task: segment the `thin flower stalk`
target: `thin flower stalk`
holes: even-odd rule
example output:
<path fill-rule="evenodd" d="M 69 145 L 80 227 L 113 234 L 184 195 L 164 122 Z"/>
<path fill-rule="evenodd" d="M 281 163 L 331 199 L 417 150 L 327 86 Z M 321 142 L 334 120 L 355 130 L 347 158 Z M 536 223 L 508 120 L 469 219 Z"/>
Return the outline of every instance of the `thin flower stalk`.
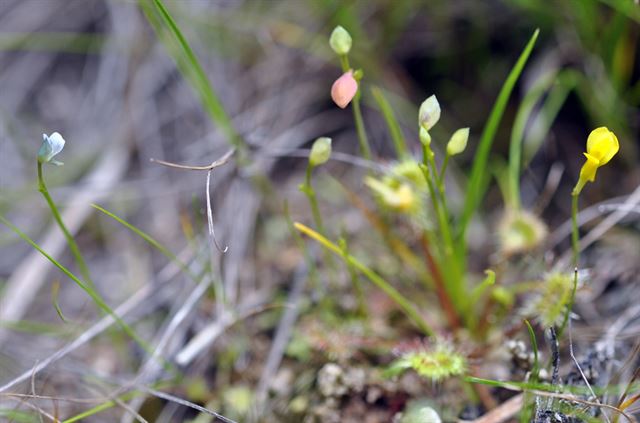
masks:
<path fill-rule="evenodd" d="M 83 278 L 91 287 L 95 289 L 95 286 L 91 279 L 88 267 L 74 238 L 66 226 L 55 203 L 50 195 L 45 183 L 42 169 L 43 163 L 40 159 L 37 163 L 38 187 L 39 191 L 45 199 L 57 224 L 63 233 L 67 243 Z"/>
<path fill-rule="evenodd" d="M 352 102 L 354 119 L 360 147 L 363 157 L 368 160 L 371 160 L 371 150 L 362 115 L 360 102 L 361 96 L 361 88 L 359 83 L 358 85 L 358 89 Z M 340 61 L 343 72 L 349 72 L 351 69 L 347 55 L 340 55 Z"/>

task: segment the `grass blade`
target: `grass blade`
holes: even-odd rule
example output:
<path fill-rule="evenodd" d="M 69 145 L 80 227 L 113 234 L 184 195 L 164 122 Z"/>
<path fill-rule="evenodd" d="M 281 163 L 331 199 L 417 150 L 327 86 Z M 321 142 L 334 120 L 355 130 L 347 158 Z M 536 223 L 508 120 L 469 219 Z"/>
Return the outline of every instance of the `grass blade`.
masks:
<path fill-rule="evenodd" d="M 27 235 L 0 214 L 0 222 L 2 223 L 14 232 L 21 238 L 39 252 L 55 266 L 78 285 L 82 289 L 87 293 L 100 309 L 114 318 L 115 321 L 120 325 L 124 332 L 139 344 L 145 351 L 149 352 L 150 350 L 146 343 L 134 332 L 132 328 L 121 319 L 106 303 L 95 290 L 83 282 L 65 267 L 46 252 L 34 241 Z"/>
<path fill-rule="evenodd" d="M 465 240 L 466 230 L 486 190 L 486 169 L 491 147 L 512 91 L 528 59 L 538 37 L 540 31 L 536 29 L 504 83 L 491 112 L 480 139 L 473 164 L 467 187 L 462 215 L 458 230 L 459 250 L 466 251 Z"/>
<path fill-rule="evenodd" d="M 214 123 L 219 125 L 231 145 L 238 149 L 238 159 L 240 164 L 244 157 L 245 145 L 242 138 L 235 129 L 230 118 L 226 112 L 220 99 L 214 90 L 205 72 L 185 37 L 161 0 L 139 0 L 140 5 L 147 19 L 159 37 L 164 43 L 185 77 L 190 83 L 200 99 L 205 110 Z M 174 38 L 165 37 L 165 26 Z"/>
<path fill-rule="evenodd" d="M 319 233 L 300 223 L 296 222 L 294 224 L 296 229 L 320 243 L 324 247 L 342 258 L 348 265 L 353 267 L 365 275 L 368 279 L 389 296 L 416 325 L 427 335 L 431 336 L 435 333 L 407 298 L 402 295 L 385 280 L 354 257 L 346 253 L 338 246 Z"/>
<path fill-rule="evenodd" d="M 392 108 L 381 89 L 374 86 L 371 90 L 373 97 L 382 113 L 389 130 L 390 135 L 393 141 L 396 152 L 397 158 L 401 160 L 406 158 L 409 156 L 404 138 L 401 129 L 395 116 Z"/>
<path fill-rule="evenodd" d="M 522 152 L 526 126 L 530 119 L 535 107 L 539 102 L 542 97 L 549 89 L 553 83 L 556 76 L 556 72 L 552 71 L 542 75 L 535 83 L 525 96 L 518 109 L 512 128 L 510 140 L 509 155 L 509 194 L 507 197 L 509 205 L 518 210 L 520 209 L 520 178 L 522 162 Z"/>
<path fill-rule="evenodd" d="M 172 261 L 186 274 L 194 281 L 199 282 L 200 278 L 191 272 L 187 265 L 180 260 L 175 254 L 152 237 L 143 231 L 111 212 L 95 204 L 91 204 L 92 207 L 110 217 L 127 228 L 135 233 L 165 256 Z"/>

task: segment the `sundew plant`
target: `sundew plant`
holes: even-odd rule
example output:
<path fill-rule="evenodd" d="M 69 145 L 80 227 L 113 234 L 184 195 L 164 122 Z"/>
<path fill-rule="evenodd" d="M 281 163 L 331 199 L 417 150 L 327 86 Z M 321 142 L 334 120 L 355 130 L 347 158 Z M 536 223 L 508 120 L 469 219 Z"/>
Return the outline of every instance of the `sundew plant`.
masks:
<path fill-rule="evenodd" d="M 470 2 L 456 1 L 250 1 L 214 2 L 154 0 L 66 2 L 0 2 L 0 38 L 2 131 L 0 146 L 0 420 L 20 422 L 461 422 L 584 423 L 637 421 L 640 416 L 638 237 L 637 109 L 640 105 L 640 7 L 632 0 L 588 0 L 553 4 L 539 0 Z"/>

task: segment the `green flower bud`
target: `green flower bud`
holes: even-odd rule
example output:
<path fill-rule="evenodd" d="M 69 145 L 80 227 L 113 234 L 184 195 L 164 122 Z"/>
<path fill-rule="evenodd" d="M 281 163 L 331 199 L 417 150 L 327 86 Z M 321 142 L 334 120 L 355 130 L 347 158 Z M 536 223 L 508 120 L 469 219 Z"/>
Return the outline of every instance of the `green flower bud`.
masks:
<path fill-rule="evenodd" d="M 317 166 L 323 164 L 329 160 L 331 153 L 332 149 L 331 145 L 332 141 L 331 138 L 325 137 L 321 137 L 316 139 L 312 147 L 311 152 L 309 156 L 309 162 L 311 166 Z"/>
<path fill-rule="evenodd" d="M 456 131 L 452 136 L 449 141 L 447 145 L 447 155 L 452 156 L 462 153 L 466 148 L 469 135 L 469 128 L 461 128 Z"/>
<path fill-rule="evenodd" d="M 430 146 L 431 142 L 431 137 L 429 133 L 424 127 L 420 127 L 419 133 L 419 137 L 422 144 L 426 146 Z"/>
<path fill-rule="evenodd" d="M 352 43 L 352 39 L 349 33 L 341 26 L 337 26 L 333 31 L 330 37 L 329 44 L 336 54 L 341 55 L 347 55 L 351 49 Z"/>
<path fill-rule="evenodd" d="M 432 95 L 423 102 L 420 107 L 419 112 L 419 125 L 427 131 L 428 131 L 438 122 L 441 113 L 441 109 L 437 99 L 435 95 Z"/>

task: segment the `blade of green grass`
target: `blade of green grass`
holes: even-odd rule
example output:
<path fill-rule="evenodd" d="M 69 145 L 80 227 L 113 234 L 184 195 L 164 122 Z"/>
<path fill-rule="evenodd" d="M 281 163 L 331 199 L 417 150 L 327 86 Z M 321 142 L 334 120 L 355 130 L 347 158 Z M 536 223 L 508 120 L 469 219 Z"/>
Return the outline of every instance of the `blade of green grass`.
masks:
<path fill-rule="evenodd" d="M 522 157 L 523 141 L 526 127 L 532 115 L 534 108 L 553 83 L 556 75 L 555 70 L 544 74 L 538 79 L 524 97 L 518 109 L 512 128 L 510 140 L 509 157 L 509 190 L 508 201 L 510 206 L 516 209 L 520 209 L 521 205 L 520 200 L 520 178 Z"/>
<path fill-rule="evenodd" d="M 51 290 L 52 292 L 52 304 L 54 307 L 58 315 L 63 322 L 68 323 L 67 319 L 66 318 L 63 313 L 58 301 L 58 299 L 60 288 L 60 282 L 56 280 L 52 284 Z"/>
<path fill-rule="evenodd" d="M 27 235 L 5 218 L 4 216 L 0 215 L 0 222 L 2 223 L 14 232 L 21 238 L 44 256 L 48 260 L 87 293 L 100 309 L 114 318 L 114 319 L 127 335 L 137 342 L 145 351 L 149 352 L 150 348 L 135 332 L 132 328 L 121 319 L 92 288 L 83 282 L 66 268 L 41 248 L 41 246 L 34 241 Z"/>
<path fill-rule="evenodd" d="M 633 1 L 621 0 L 600 0 L 601 3 L 605 4 L 623 14 L 629 18 L 640 24 L 640 9 L 637 4 Z"/>
<path fill-rule="evenodd" d="M 115 400 L 108 400 L 74 416 L 69 418 L 62 421 L 62 423 L 71 423 L 83 420 L 92 416 L 98 414 L 115 406 L 118 404 Z M 121 401 L 128 401 L 144 393 L 137 391 L 132 391 L 121 395 L 117 398 Z"/>
<path fill-rule="evenodd" d="M 396 151 L 397 158 L 401 160 L 406 158 L 409 156 L 404 138 L 400 127 L 391 107 L 382 90 L 378 87 L 373 86 L 371 90 L 373 97 L 382 113 L 386 123 Z"/>
<path fill-rule="evenodd" d="M 463 210 L 458 230 L 459 250 L 465 252 L 466 248 L 465 242 L 466 230 L 483 197 L 486 190 L 486 168 L 491 147 L 512 91 L 528 59 L 538 37 L 540 31 L 536 29 L 505 81 L 495 103 L 482 133 L 476 153 L 468 183 Z"/>
<path fill-rule="evenodd" d="M 523 144 L 522 165 L 522 169 L 526 168 L 536 153 L 541 147 L 546 139 L 551 127 L 561 108 L 565 102 L 570 92 L 575 89 L 581 76 L 578 72 L 572 69 L 562 70 L 557 76 L 556 82 L 551 88 L 542 106 L 540 111 L 532 125 L 532 130 L 528 132 Z"/>
<path fill-rule="evenodd" d="M 389 283 L 354 257 L 346 253 L 338 246 L 319 233 L 300 223 L 296 222 L 294 224 L 296 229 L 318 242 L 325 248 L 339 256 L 350 266 L 356 269 L 363 274 L 373 283 L 390 297 L 414 323 L 420 329 L 427 335 L 431 336 L 435 333 L 410 301 L 399 292 Z"/>
<path fill-rule="evenodd" d="M 40 32 L 34 33 L 26 33 L 0 34 L 0 51 L 32 51 L 59 52 L 83 54 L 95 54 L 102 53 L 106 43 L 106 37 L 99 34 L 89 34 L 66 32 Z"/>
<path fill-rule="evenodd" d="M 130 223 L 111 212 L 95 204 L 91 204 L 92 207 L 115 220 L 139 236 L 170 260 L 174 262 L 181 270 L 195 282 L 199 282 L 200 278 L 191 271 L 188 266 L 184 263 L 172 252 L 148 234 Z"/>
<path fill-rule="evenodd" d="M 531 372 L 530 380 L 534 383 L 538 382 L 539 367 L 538 350 L 537 340 L 533 328 L 528 320 L 524 318 L 524 323 L 526 326 L 529 334 L 531 345 L 534 355 L 534 360 Z M 530 422 L 534 407 L 534 404 L 529 402 L 530 394 L 525 392 L 523 398 L 523 409 L 520 415 L 520 423 L 526 423 Z"/>
<path fill-rule="evenodd" d="M 10 330 L 30 334 L 34 334 L 42 336 L 59 337 L 63 337 L 67 338 L 73 336 L 77 330 L 71 329 L 67 326 L 62 326 L 53 324 L 34 321 L 21 320 L 19 321 L 0 321 L 0 327 Z"/>
<path fill-rule="evenodd" d="M 539 364 L 538 357 L 538 346 L 534 330 L 529 321 L 525 319 L 524 322 L 527 327 L 530 338 L 531 345 L 534 355 L 534 359 L 533 366 L 531 370 L 532 378 L 534 383 L 536 383 L 538 379 Z"/>
<path fill-rule="evenodd" d="M 6 418 L 5 422 L 6 421 L 20 423 L 32 423 L 41 421 L 38 415 L 28 412 L 18 410 L 6 409 L 0 409 L 0 418 Z"/>
<path fill-rule="evenodd" d="M 220 99 L 214 90 L 205 72 L 187 40 L 177 24 L 161 0 L 139 0 L 139 4 L 149 22 L 176 62 L 183 74 L 199 97 L 205 110 L 213 122 L 219 125 L 231 145 L 238 149 L 238 164 L 244 163 L 246 150 L 244 141 L 235 128 Z M 167 37 L 165 31 L 165 25 L 169 32 L 174 38 Z"/>

